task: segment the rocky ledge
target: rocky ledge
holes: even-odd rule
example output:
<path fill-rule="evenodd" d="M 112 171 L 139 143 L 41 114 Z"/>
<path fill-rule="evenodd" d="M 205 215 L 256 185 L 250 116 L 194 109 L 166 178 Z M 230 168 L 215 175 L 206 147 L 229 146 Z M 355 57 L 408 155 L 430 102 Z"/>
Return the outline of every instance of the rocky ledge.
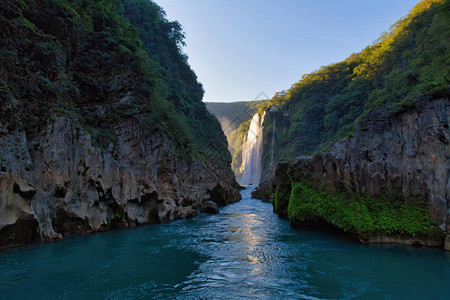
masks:
<path fill-rule="evenodd" d="M 30 140 L 21 131 L 9 132 L 4 127 L 0 129 L 0 248 L 11 247 L 37 241 L 59 239 L 70 234 L 102 231 L 114 228 L 122 228 L 145 224 L 170 222 L 174 220 L 194 217 L 198 211 L 216 212 L 214 203 L 221 206 L 241 200 L 234 177 L 230 169 L 214 162 L 188 162 L 180 157 L 177 145 L 158 133 L 147 133 L 135 119 L 121 121 L 114 130 L 117 137 L 117 144 L 111 144 L 108 150 L 101 150 L 92 143 L 91 137 L 65 117 L 59 117 L 40 134 Z"/>
<path fill-rule="evenodd" d="M 272 202 L 274 201 L 276 189 L 277 189 L 276 172 L 277 165 L 274 165 L 271 169 L 264 177 L 261 181 L 259 185 L 252 193 L 252 197 L 262 200 L 264 202 Z"/>
<path fill-rule="evenodd" d="M 291 218 L 289 208 L 293 183 L 308 181 L 314 189 L 324 191 L 331 195 L 339 193 L 344 194 L 351 200 L 363 195 L 368 195 L 389 201 L 401 201 L 407 204 L 414 196 L 426 199 L 430 218 L 434 221 L 436 228 L 448 232 L 450 228 L 450 166 L 449 127 L 450 119 L 449 110 L 450 102 L 448 98 L 431 101 L 425 101 L 416 107 L 393 116 L 389 114 L 385 107 L 374 110 L 364 117 L 358 125 L 353 136 L 333 144 L 327 150 L 312 157 L 305 156 L 299 157 L 290 162 L 281 162 L 276 166 L 275 179 L 268 178 L 255 195 L 266 195 L 276 187 L 276 196 L 272 196 L 275 211 L 282 217 Z M 394 242 L 412 244 L 445 245 L 441 234 L 434 241 L 427 238 L 398 237 L 394 234 L 390 236 L 363 237 L 364 242 Z M 450 247 L 447 237 L 446 248 Z"/>

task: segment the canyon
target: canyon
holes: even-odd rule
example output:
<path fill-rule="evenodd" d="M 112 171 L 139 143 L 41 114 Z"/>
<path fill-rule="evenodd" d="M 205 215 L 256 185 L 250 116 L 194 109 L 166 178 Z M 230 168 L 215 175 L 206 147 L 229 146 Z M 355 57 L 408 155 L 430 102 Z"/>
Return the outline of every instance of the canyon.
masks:
<path fill-rule="evenodd" d="M 445 68 L 435 68 L 434 73 L 428 69 L 444 59 L 443 43 L 429 43 L 434 33 L 448 28 L 440 20 L 448 14 L 446 1 L 422 1 L 387 34 L 362 51 L 339 63 L 333 64 L 306 75 L 288 90 L 277 93 L 269 100 L 215 104 L 202 102 L 204 90 L 180 49 L 184 42 L 180 23 L 167 21 L 163 10 L 151 1 L 121 1 L 89 3 L 89 14 L 83 14 L 85 7 L 80 4 L 55 3 L 44 0 L 29 2 L 9 0 L 1 10 L 2 48 L 0 135 L 0 247 L 11 247 L 35 241 L 59 239 L 67 235 L 191 218 L 200 211 L 216 213 L 220 207 L 240 200 L 240 185 L 259 185 L 253 196 L 273 203 L 274 209 L 280 216 L 290 218 L 293 225 L 302 226 L 305 217 L 320 222 L 333 223 L 320 209 L 309 215 L 302 211 L 307 190 L 331 201 L 342 196 L 348 205 L 360 205 L 370 213 L 374 209 L 366 202 L 373 197 L 382 203 L 412 210 L 423 222 L 415 227 L 376 228 L 381 221 L 378 217 L 368 222 L 373 228 L 362 235 L 354 224 L 338 225 L 367 241 L 391 240 L 400 237 L 413 241 L 420 232 L 419 243 L 448 247 L 444 240 L 449 228 L 449 135 L 448 90 Z M 48 20 L 54 20 L 59 26 L 50 26 Z"/>
<path fill-rule="evenodd" d="M 260 183 L 253 196 L 272 203 L 277 214 L 289 220 L 294 227 L 326 227 L 333 231 L 342 231 L 364 242 L 394 242 L 444 247 L 449 250 L 450 176 L 449 128 L 448 53 L 448 22 L 449 2 L 436 0 L 419 2 L 407 15 L 391 27 L 389 31 L 363 50 L 338 63 L 328 65 L 304 76 L 289 89 L 275 94 L 269 102 L 260 102 L 257 114 L 264 117 L 260 135 L 262 142 L 257 151 L 247 145 L 246 139 L 255 134 L 249 130 L 249 121 L 245 122 L 236 130 L 240 135 L 228 134 L 228 141 L 242 145 L 243 151 L 234 153 L 233 164 L 237 163 L 241 168 L 233 168 L 238 177 L 245 169 L 244 153 L 258 153 L 258 158 L 253 159 L 261 170 L 257 172 Z"/>
<path fill-rule="evenodd" d="M 201 27 L 201 61 L 210 67 L 202 86 L 187 57 L 184 27 L 177 21 L 169 21 L 163 8 L 151 0 L 4 0 L 0 8 L 0 268 L 0 299 L 21 299 L 85 298 L 90 299 L 170 298 L 379 299 L 447 299 L 450 292 L 450 188 L 450 0 L 422 0 L 370 45 L 344 59 L 303 75 L 289 89 L 276 92 L 271 99 L 230 102 L 204 102 L 215 87 L 217 98 L 246 95 L 266 78 L 278 84 L 288 63 L 295 73 L 302 59 L 276 52 L 270 60 L 279 65 L 259 64 L 264 69 L 250 68 L 252 75 L 245 74 L 243 61 L 256 60 L 257 51 L 272 51 L 273 43 L 259 48 L 254 29 L 249 37 L 250 53 L 237 56 L 246 45 L 236 42 L 246 29 L 243 23 L 227 23 L 242 12 L 247 24 L 253 20 L 267 38 L 276 38 L 265 25 L 277 27 L 284 32 L 304 28 L 311 34 L 310 26 L 286 26 L 284 13 L 279 24 L 254 19 L 259 9 L 275 18 L 276 8 L 294 7 L 309 10 L 301 1 L 280 6 L 278 2 L 258 3 L 251 11 L 227 8 L 253 4 L 212 1 L 201 4 L 174 0 L 177 11 L 195 20 L 185 30 Z M 289 36 L 275 45 L 300 53 L 288 43 L 301 36 L 289 32 Z M 226 18 L 223 32 L 212 27 L 224 22 L 218 16 Z M 291 24 L 304 20 L 296 12 Z M 211 85 L 211 77 L 220 78 L 220 84 Z M 328 17 L 321 8 L 319 23 Z M 206 30 L 212 30 L 213 38 L 206 38 Z M 329 3 L 347 9 L 346 3 Z M 213 47 L 216 40 L 221 42 L 220 50 Z M 263 91 L 256 99 L 267 98 Z"/>

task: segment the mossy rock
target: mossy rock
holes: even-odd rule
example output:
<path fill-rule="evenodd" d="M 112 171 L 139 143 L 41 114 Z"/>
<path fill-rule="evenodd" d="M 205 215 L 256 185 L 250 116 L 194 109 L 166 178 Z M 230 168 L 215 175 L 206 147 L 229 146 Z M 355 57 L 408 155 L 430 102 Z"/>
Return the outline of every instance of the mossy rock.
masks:
<path fill-rule="evenodd" d="M 409 201 L 393 201 L 385 197 L 374 197 L 370 195 L 361 195 L 357 197 L 342 193 L 333 194 L 315 186 L 310 182 L 293 182 L 288 207 L 288 216 L 292 223 L 299 225 L 320 222 L 328 223 L 346 232 L 352 233 L 365 240 L 375 237 L 382 237 L 397 236 L 425 240 L 431 240 L 441 244 L 444 239 L 444 233 L 436 224 L 435 220 L 430 218 L 426 199 L 422 197 L 403 199 Z"/>

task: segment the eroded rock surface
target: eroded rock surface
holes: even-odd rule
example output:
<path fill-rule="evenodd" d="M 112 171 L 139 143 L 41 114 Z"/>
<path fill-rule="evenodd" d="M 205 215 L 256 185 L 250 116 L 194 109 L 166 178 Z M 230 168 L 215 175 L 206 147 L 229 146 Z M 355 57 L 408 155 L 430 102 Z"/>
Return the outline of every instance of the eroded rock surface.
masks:
<path fill-rule="evenodd" d="M 354 137 L 335 143 L 328 153 L 322 153 L 315 156 L 312 160 L 302 159 L 293 162 L 293 168 L 300 170 L 310 170 L 310 178 L 318 183 L 325 184 L 328 189 L 336 190 L 343 187 L 350 193 L 368 193 L 374 195 L 379 195 L 385 192 L 401 193 L 404 198 L 411 196 L 422 195 L 429 199 L 431 217 L 440 220 L 443 228 L 450 229 L 449 207 L 450 203 L 450 148 L 449 144 L 450 134 L 449 128 L 450 120 L 449 108 L 450 102 L 447 98 L 433 101 L 427 101 L 415 109 L 396 116 L 389 116 L 385 109 L 377 109 L 368 114 L 356 128 Z"/>
<path fill-rule="evenodd" d="M 59 239 L 68 234 L 90 232 L 150 223 L 165 223 L 173 220 L 193 217 L 210 200 L 224 206 L 241 198 L 229 165 L 231 163 L 225 138 L 217 121 L 207 111 L 203 101 L 203 89 L 181 50 L 178 29 L 160 13 L 161 9 L 158 5 L 144 1 L 122 1 L 122 5 L 92 1 L 5 0 L 0 7 L 0 193 L 0 248 L 41 240 Z"/>
<path fill-rule="evenodd" d="M 277 185 L 275 173 L 276 171 L 277 165 L 274 165 L 269 172 L 264 177 L 257 188 L 252 192 L 252 197 L 262 200 L 264 202 L 274 202 L 275 198 L 275 192 L 277 188 Z"/>
<path fill-rule="evenodd" d="M 377 109 L 366 115 L 356 128 L 354 136 L 335 143 L 328 150 L 312 157 L 301 156 L 295 159 L 288 165 L 284 162 L 280 162 L 277 167 L 276 182 L 279 191 L 277 201 L 273 204 L 282 217 L 287 217 L 286 210 L 289 202 L 290 186 L 291 180 L 298 181 L 306 179 L 325 189 L 333 192 L 340 191 L 346 191 L 349 195 L 367 193 L 373 195 L 391 195 L 398 198 L 399 194 L 404 199 L 413 196 L 423 196 L 428 199 L 430 216 L 439 222 L 441 229 L 450 230 L 450 163 L 449 130 L 450 118 L 449 111 L 450 101 L 445 99 L 430 101 L 425 101 L 416 108 L 394 116 L 389 115 L 386 108 Z M 264 189 L 258 193 L 265 193 Z"/>
<path fill-rule="evenodd" d="M 2 154 L 0 177 L 0 247 L 10 246 L 40 240 L 59 239 L 67 234 L 100 231 L 112 228 L 132 226 L 151 223 L 166 223 L 174 220 L 193 217 L 201 207 L 211 207 L 210 200 L 219 205 L 226 205 L 241 199 L 231 170 L 214 164 L 189 163 L 179 158 L 177 146 L 157 134 L 150 134 L 142 130 L 141 126 L 134 120 L 120 122 L 115 131 L 118 138 L 117 145 L 111 146 L 108 152 L 103 152 L 93 145 L 90 137 L 64 117 L 60 117 L 46 128 L 45 132 L 28 141 L 24 132 L 12 132 L 0 134 L 0 150 Z"/>
<path fill-rule="evenodd" d="M 214 214 L 220 213 L 219 212 L 219 208 L 218 206 L 215 202 L 211 201 L 207 201 L 205 205 L 202 207 L 201 211 L 205 213 Z"/>

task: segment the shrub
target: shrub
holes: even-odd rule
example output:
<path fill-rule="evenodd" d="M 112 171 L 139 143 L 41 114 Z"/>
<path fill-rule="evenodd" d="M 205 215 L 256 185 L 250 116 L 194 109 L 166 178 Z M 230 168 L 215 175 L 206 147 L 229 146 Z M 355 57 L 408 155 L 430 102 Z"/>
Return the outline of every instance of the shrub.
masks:
<path fill-rule="evenodd" d="M 406 203 L 396 200 L 391 200 L 386 197 L 374 197 L 370 195 L 363 195 L 359 197 L 351 197 L 344 193 L 334 195 L 328 192 L 315 188 L 310 182 L 296 182 L 292 184 L 292 190 L 289 203 L 288 212 L 289 218 L 293 221 L 301 224 L 319 221 L 324 221 L 346 232 L 352 232 L 362 236 L 384 236 L 397 235 L 414 237 L 435 235 L 437 227 L 429 216 L 426 199 L 420 196 L 416 197 L 411 197 Z"/>

